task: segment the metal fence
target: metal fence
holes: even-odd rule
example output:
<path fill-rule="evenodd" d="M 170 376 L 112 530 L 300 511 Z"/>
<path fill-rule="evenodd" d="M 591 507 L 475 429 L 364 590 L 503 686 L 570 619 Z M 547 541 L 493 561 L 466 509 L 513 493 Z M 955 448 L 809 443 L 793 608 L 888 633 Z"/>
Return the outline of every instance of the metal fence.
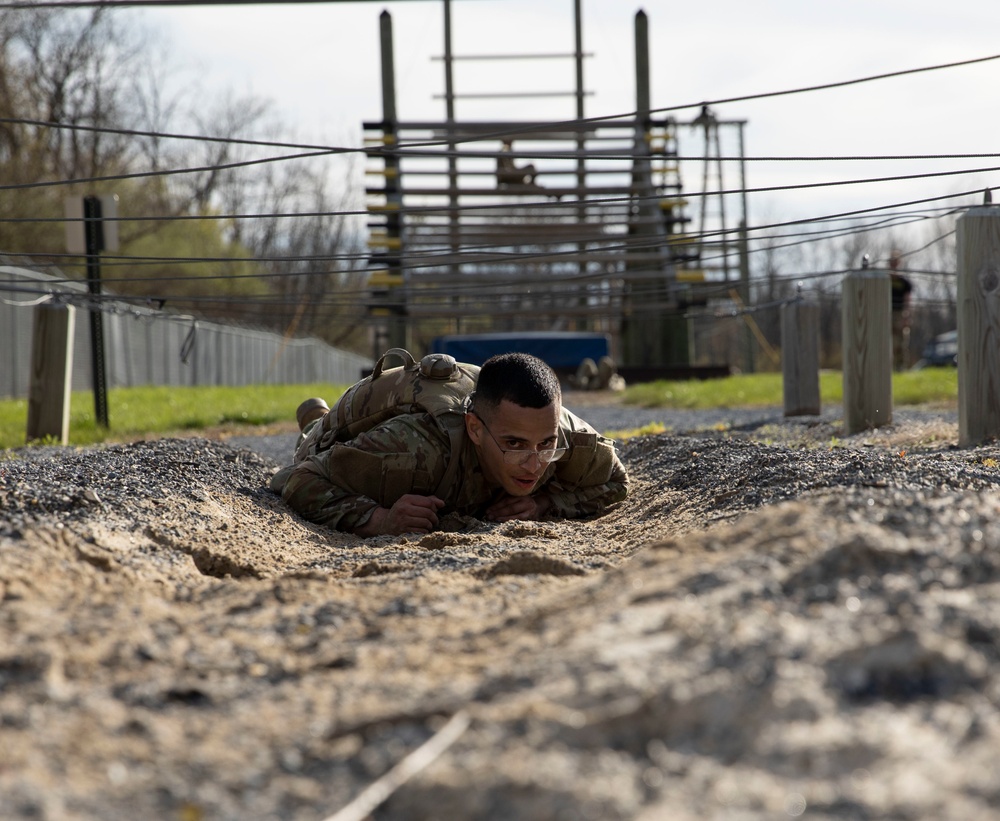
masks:
<path fill-rule="evenodd" d="M 103 304 L 106 373 L 108 388 L 148 385 L 209 386 L 214 385 L 293 384 L 317 382 L 354 383 L 372 364 L 372 359 L 333 347 L 317 339 L 287 338 L 272 332 L 200 320 L 159 311 L 140 309 L 130 303 L 109 301 Z M 23 398 L 28 397 L 34 310 L 40 291 L 73 302 L 86 299 L 86 286 L 19 267 L 0 265 L 0 398 Z M 79 310 L 74 329 L 72 390 L 87 390 L 93 388 L 88 312 Z"/>

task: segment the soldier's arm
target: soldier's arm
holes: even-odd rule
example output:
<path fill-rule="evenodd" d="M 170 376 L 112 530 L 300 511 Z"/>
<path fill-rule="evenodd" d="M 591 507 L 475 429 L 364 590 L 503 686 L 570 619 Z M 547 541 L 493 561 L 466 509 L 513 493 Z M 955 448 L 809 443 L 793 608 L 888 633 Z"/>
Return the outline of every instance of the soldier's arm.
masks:
<path fill-rule="evenodd" d="M 306 520 L 347 532 L 353 532 L 361 525 L 367 522 L 379 505 L 375 500 L 362 494 L 348 492 L 330 479 L 325 468 L 322 454 L 307 459 L 297 464 L 290 472 L 281 490 L 282 497 L 287 504 Z"/>
<path fill-rule="evenodd" d="M 413 523 L 415 531 L 421 532 L 420 523 L 413 520 L 422 514 L 405 505 L 397 509 L 397 503 L 408 495 L 430 498 L 444 470 L 447 454 L 432 423 L 419 416 L 401 416 L 387 421 L 350 441 L 302 461 L 290 470 L 280 491 L 284 500 L 306 520 L 363 536 L 391 533 L 412 532 L 398 529 Z M 431 502 L 419 504 L 425 520 L 436 525 L 435 511 L 440 506 Z M 386 515 L 395 510 L 393 518 L 386 521 Z"/>
<path fill-rule="evenodd" d="M 396 501 L 391 508 L 377 506 L 364 524 L 354 529 L 355 534 L 364 537 L 380 535 L 401 535 L 405 533 L 428 533 L 434 530 L 439 523 L 437 512 L 446 503 L 437 497 L 408 494 Z"/>
<path fill-rule="evenodd" d="M 548 514 L 566 518 L 578 518 L 598 513 L 608 506 L 621 501 L 627 497 L 629 484 L 627 472 L 610 445 L 600 461 L 607 460 L 608 473 L 602 470 L 585 477 L 581 482 L 566 483 L 560 480 L 558 471 L 544 487 L 541 492 L 547 495 L 549 502 Z"/>
<path fill-rule="evenodd" d="M 600 512 L 606 507 L 626 498 L 629 488 L 628 475 L 615 450 L 613 442 L 599 434 L 583 420 L 564 410 L 561 425 L 569 447 L 567 454 L 558 462 L 552 478 L 544 485 L 539 494 L 547 497 L 549 503 L 547 514 L 567 518 L 583 517 Z"/>

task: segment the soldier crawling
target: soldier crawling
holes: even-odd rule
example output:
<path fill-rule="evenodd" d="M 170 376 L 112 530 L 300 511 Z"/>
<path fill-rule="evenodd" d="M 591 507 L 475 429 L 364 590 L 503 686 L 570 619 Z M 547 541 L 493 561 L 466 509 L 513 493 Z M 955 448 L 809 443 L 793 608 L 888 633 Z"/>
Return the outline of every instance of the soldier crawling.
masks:
<path fill-rule="evenodd" d="M 512 353 L 491 357 L 480 369 L 428 356 L 420 363 L 421 372 L 445 364 L 451 376 L 417 380 L 416 396 L 433 394 L 434 379 L 452 384 L 453 407 L 437 407 L 428 399 L 427 410 L 410 405 L 414 412 L 396 412 L 360 433 L 344 433 L 344 403 L 360 390 L 371 390 L 373 379 L 411 372 L 404 368 L 381 372 L 381 359 L 374 374 L 348 391 L 329 413 L 323 400 L 306 400 L 298 410 L 302 435 L 293 464 L 275 474 L 270 486 L 305 519 L 364 537 L 430 532 L 439 525 L 440 517 L 453 512 L 501 522 L 517 519 L 534 520 L 550 517 L 576 518 L 595 514 L 626 497 L 629 479 L 612 443 L 562 406 L 558 378 L 544 362 L 528 354 Z M 392 352 L 405 355 L 414 370 L 417 366 L 405 351 Z"/>

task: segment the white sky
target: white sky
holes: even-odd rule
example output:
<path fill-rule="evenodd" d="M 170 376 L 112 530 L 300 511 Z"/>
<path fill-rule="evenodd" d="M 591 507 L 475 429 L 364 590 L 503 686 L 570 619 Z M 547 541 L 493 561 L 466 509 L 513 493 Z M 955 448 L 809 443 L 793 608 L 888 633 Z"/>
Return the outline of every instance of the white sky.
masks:
<path fill-rule="evenodd" d="M 620 114 L 634 110 L 634 13 L 641 7 L 649 16 L 653 108 L 770 92 L 986 56 L 1000 52 L 1000 4 L 995 0 L 783 0 L 647 0 L 642 5 L 618 0 L 582 0 L 584 50 L 595 55 L 586 61 L 587 117 Z M 297 139 L 359 145 L 361 121 L 381 118 L 378 15 L 387 8 L 393 16 L 398 110 L 402 119 L 444 119 L 442 62 L 431 59 L 443 53 L 443 0 L 408 0 L 404 2 L 340 2 L 325 4 L 167 8 L 135 12 L 167 36 L 175 64 L 194 71 L 204 86 L 267 97 L 291 125 Z M 825 91 L 715 106 L 720 119 L 747 119 L 746 152 L 748 156 L 861 155 L 1000 152 L 1000 62 L 996 61 Z M 452 0 L 454 54 L 572 51 L 573 45 L 573 0 Z M 756 194 L 750 198 L 750 222 L 817 216 L 1000 184 L 1000 172 L 950 178 Z M 843 163 L 749 164 L 748 187 L 1000 166 L 1000 158 L 975 160 Z M 564 61 L 485 63 L 456 63 L 456 92 L 574 89 L 573 61 Z M 570 119 L 575 112 L 572 98 L 561 99 L 457 102 L 457 119 Z M 683 121 L 695 117 L 697 107 L 676 113 Z M 700 153 L 700 141 L 691 141 L 687 153 Z"/>

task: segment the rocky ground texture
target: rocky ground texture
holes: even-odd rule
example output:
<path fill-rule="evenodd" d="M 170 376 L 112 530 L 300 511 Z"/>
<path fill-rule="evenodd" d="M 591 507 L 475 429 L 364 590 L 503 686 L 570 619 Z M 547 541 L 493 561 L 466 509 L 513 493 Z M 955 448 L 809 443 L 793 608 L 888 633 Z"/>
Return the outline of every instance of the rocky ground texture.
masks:
<path fill-rule="evenodd" d="M 729 418 L 631 439 L 619 447 L 635 483 L 631 497 L 603 517 L 585 521 L 492 524 L 453 517 L 434 535 L 362 540 L 298 520 L 265 486 L 278 462 L 245 439 L 167 439 L 84 449 L 32 448 L 2 454 L 0 477 L 0 817 L 44 819 L 380 819 L 674 819 L 1000 819 L 1000 446 L 958 448 L 954 413 L 930 410 L 874 432 L 845 437 L 837 419 Z M 374 785 L 386 800 L 373 809 L 360 806 Z"/>

